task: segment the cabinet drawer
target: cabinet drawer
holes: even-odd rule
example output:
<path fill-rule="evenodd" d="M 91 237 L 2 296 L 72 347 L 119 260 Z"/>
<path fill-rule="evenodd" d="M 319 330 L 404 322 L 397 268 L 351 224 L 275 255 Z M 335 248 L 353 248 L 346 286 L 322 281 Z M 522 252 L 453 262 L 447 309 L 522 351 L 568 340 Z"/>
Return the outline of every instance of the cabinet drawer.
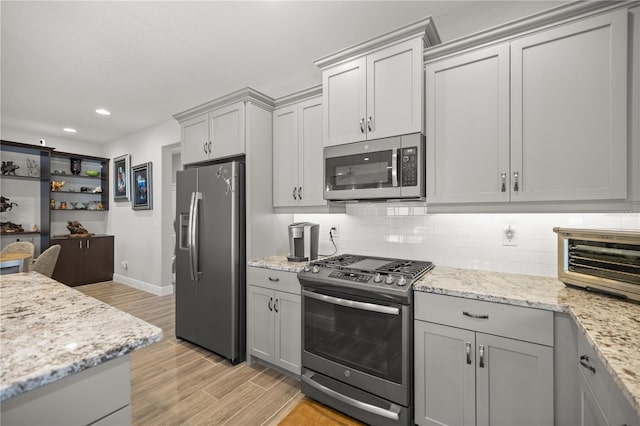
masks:
<path fill-rule="evenodd" d="M 263 268 L 251 267 L 247 267 L 247 282 L 248 284 L 276 290 L 301 295 L 300 284 L 297 278 L 297 274 L 292 272 L 281 271 Z"/>
<path fill-rule="evenodd" d="M 451 296 L 439 295 L 421 292 L 415 292 L 415 318 L 421 320 L 521 340 L 549 346 L 553 346 L 553 312 L 535 309 L 474 300 Z"/>

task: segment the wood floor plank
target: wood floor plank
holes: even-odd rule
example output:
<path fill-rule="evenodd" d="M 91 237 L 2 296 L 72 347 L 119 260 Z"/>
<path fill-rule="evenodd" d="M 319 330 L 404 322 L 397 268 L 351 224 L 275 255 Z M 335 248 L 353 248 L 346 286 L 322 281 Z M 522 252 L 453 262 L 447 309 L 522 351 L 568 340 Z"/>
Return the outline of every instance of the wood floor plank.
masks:
<path fill-rule="evenodd" d="M 222 357 L 198 346 L 175 337 L 175 296 L 156 296 L 112 281 L 75 287 L 78 291 L 107 303 L 163 329 L 164 336 L 162 341 L 132 353 L 131 358 L 132 425 L 259 425 L 266 423 L 275 426 L 274 419 L 284 418 L 295 405 L 293 401 L 300 397 L 300 382 L 260 364 L 248 366 L 245 362 L 234 366 Z"/>

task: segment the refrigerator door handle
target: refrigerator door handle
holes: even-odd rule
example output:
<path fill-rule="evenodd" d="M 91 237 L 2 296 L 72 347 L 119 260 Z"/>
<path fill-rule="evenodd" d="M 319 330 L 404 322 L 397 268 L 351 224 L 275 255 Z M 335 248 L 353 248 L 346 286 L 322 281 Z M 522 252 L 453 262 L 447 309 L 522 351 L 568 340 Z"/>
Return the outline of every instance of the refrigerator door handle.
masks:
<path fill-rule="evenodd" d="M 199 202 L 202 198 L 202 192 L 192 192 L 190 207 L 189 222 L 189 258 L 190 262 L 191 278 L 193 281 L 197 281 L 199 272 L 198 271 L 198 208 Z"/>

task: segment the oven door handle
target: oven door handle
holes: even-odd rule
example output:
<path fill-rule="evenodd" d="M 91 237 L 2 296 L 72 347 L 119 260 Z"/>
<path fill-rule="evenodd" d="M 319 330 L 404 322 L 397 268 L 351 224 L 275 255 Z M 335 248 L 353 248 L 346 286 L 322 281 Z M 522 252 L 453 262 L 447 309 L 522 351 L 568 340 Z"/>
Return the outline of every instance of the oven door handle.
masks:
<path fill-rule="evenodd" d="M 301 293 L 305 296 L 329 303 L 343 306 L 353 308 L 386 314 L 399 315 L 400 313 L 400 309 L 395 307 L 386 306 L 370 303 L 362 302 L 339 298 L 327 295 L 315 293 L 304 289 Z"/>
<path fill-rule="evenodd" d="M 318 383 L 313 378 L 313 373 L 307 372 L 300 377 L 306 383 L 319 391 L 324 393 L 346 404 L 375 415 L 398 421 L 400 409 L 395 404 L 391 404 L 391 409 L 387 409 L 383 408 L 351 398 Z"/>

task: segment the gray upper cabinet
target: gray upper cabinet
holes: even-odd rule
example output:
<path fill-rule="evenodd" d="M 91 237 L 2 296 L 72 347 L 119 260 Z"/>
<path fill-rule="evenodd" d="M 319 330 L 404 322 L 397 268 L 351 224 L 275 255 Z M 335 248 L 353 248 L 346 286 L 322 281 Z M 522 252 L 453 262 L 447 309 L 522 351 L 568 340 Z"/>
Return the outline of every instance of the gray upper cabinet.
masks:
<path fill-rule="evenodd" d="M 176 117 L 181 123 L 182 157 L 183 164 L 189 164 L 238 155 L 245 153 L 245 107 L 244 102 L 236 102 L 229 105 L 224 105 L 204 113 L 184 119 Z"/>
<path fill-rule="evenodd" d="M 273 207 L 326 206 L 328 202 L 323 199 L 322 138 L 322 96 L 315 96 L 308 99 L 274 110 L 273 117 L 274 146 L 273 151 Z"/>
<path fill-rule="evenodd" d="M 423 95 L 424 91 L 423 70 L 423 47 L 439 43 L 439 37 L 431 19 L 428 18 L 400 29 L 320 59 L 314 62 L 323 70 L 323 135 L 324 147 L 418 132 L 423 132 Z"/>
<path fill-rule="evenodd" d="M 426 81 L 427 199 L 434 204 L 517 202 L 539 202 L 578 201 L 627 200 L 627 124 L 628 10 L 618 9 L 555 26 L 504 39 L 500 42 L 458 52 L 440 50 L 448 55 L 427 53 Z"/>

